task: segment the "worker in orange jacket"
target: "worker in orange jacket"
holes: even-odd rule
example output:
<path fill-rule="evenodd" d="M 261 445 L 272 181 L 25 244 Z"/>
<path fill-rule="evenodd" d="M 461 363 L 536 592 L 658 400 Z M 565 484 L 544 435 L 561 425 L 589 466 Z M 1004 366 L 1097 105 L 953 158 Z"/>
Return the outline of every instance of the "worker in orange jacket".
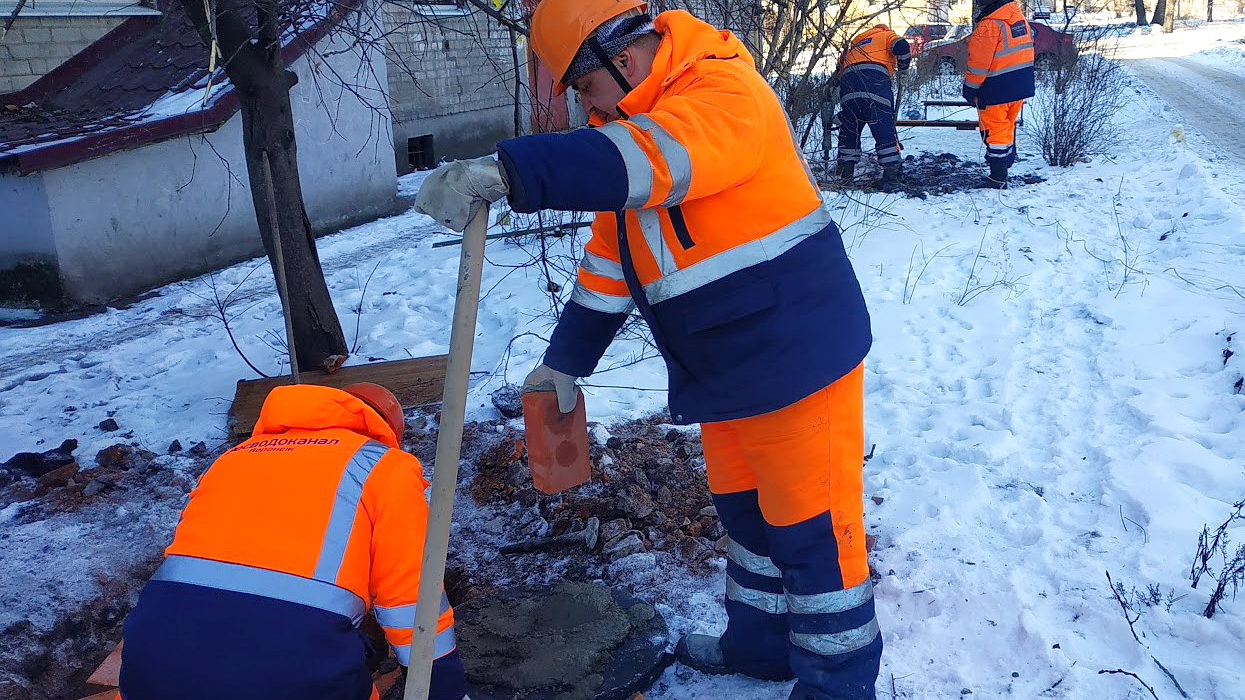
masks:
<path fill-rule="evenodd" d="M 867 123 L 874 139 L 878 162 L 883 174 L 881 183 L 884 188 L 897 184 L 901 177 L 901 161 L 899 141 L 895 126 L 895 98 L 892 80 L 896 70 L 906 70 L 910 67 L 911 55 L 908 42 L 884 24 L 878 24 L 853 38 L 840 60 L 836 74 L 840 96 L 838 156 L 838 175 L 844 179 L 851 179 L 862 156 L 861 143 L 862 131 Z"/>
<path fill-rule="evenodd" d="M 424 494 L 427 487 L 418 458 L 399 449 L 404 423 L 401 407 L 390 392 L 376 384 L 362 383 L 339 389 L 305 384 L 277 387 L 267 396 L 251 438 L 225 453 L 208 469 L 190 496 L 163 563 L 145 588 L 125 624 L 119 689 L 124 700 L 364 700 L 375 695 L 367 662 L 368 644 L 358 625 L 370 608 L 399 662 L 408 665 L 416 603 L 440 606 L 431 698 L 461 700 L 467 691 L 464 670 L 454 642 L 453 613 L 446 599 L 417 602 L 427 507 Z"/>
<path fill-rule="evenodd" d="M 668 368 L 670 412 L 675 423 L 701 423 L 709 486 L 729 539 L 725 606 L 729 622 L 723 635 L 688 634 L 675 648 L 680 662 L 709 673 L 738 673 L 771 680 L 797 678 L 791 698 L 822 700 L 872 699 L 882 649 L 866 558 L 862 497 L 863 419 L 863 359 L 871 344 L 867 309 L 839 233 L 797 146 L 783 108 L 741 41 L 681 10 L 648 16 L 643 0 L 542 0 L 532 17 L 531 46 L 558 82 L 555 91 L 574 88 L 590 117 L 590 128 L 515 138 L 499 143 L 498 156 L 448 163 L 427 177 L 416 199 L 416 208 L 458 231 L 485 202 L 507 197 L 514 211 L 564 210 L 598 212 L 580 264 L 576 285 L 561 314 L 542 363 L 528 375 L 524 389 L 553 389 L 564 412 L 576 406 L 575 378 L 590 375 L 633 308 L 646 320 Z"/>
<path fill-rule="evenodd" d="M 962 92 L 964 99 L 978 109 L 980 133 L 987 148 L 986 159 L 989 169 L 986 187 L 1005 188 L 1008 170 L 1016 160 L 1015 129 L 1024 99 L 1035 95 L 1034 54 L 1033 35 L 1021 9 L 1014 0 L 987 0 L 975 18 L 975 27 L 967 41 L 968 57 Z"/>

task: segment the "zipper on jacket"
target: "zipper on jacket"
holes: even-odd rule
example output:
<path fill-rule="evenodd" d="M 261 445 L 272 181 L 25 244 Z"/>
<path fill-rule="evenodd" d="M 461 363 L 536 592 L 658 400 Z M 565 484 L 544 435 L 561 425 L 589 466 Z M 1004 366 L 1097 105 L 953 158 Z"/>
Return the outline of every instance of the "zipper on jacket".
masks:
<path fill-rule="evenodd" d="M 667 209 L 676 236 L 685 250 L 691 248 L 696 244 L 691 235 L 681 211 L 681 205 L 677 205 Z"/>

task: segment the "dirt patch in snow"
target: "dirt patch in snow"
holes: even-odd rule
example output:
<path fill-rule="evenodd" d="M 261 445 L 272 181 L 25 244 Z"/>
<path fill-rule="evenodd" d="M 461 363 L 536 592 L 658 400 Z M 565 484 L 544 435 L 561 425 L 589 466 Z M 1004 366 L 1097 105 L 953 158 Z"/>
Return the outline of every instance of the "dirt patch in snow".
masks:
<path fill-rule="evenodd" d="M 988 167 L 983 163 L 965 160 L 952 153 L 931 154 L 922 153 L 915 156 L 906 156 L 903 165 L 903 182 L 892 193 L 923 199 L 933 196 L 984 188 Z M 884 190 L 880 185 L 881 172 L 872 161 L 865 161 L 857 168 L 854 179 L 850 182 L 845 182 L 827 173 L 819 173 L 819 179 L 824 188 L 835 191 L 845 191 L 856 190 L 868 192 L 879 192 Z M 1013 175 L 1008 178 L 1008 189 L 1044 182 L 1043 178 L 1033 174 Z"/>
<path fill-rule="evenodd" d="M 680 592 L 665 590 L 675 569 L 697 578 L 719 572 L 726 540 L 705 484 L 703 453 L 697 431 L 671 426 L 666 415 L 606 427 L 591 425 L 592 478 L 588 483 L 560 494 L 546 495 L 534 490 L 526 463 L 521 420 L 500 419 L 465 425 L 461 479 L 456 504 L 445 590 L 454 604 L 520 585 L 550 585 L 561 581 L 596 582 L 621 589 L 646 603 L 665 602 Z M 0 472 L 0 567 L 7 579 L 0 587 L 0 698 L 57 700 L 80 697 L 86 678 L 120 640 L 122 622 L 160 560 L 188 494 L 200 474 L 229 444 L 156 455 L 130 443 L 119 443 L 94 455 L 54 455 L 41 463 L 29 456 Z M 418 455 L 431 476 L 435 451 L 437 413 L 409 412 L 404 448 Z M 555 545 L 513 555 L 498 554 L 502 545 L 577 531 L 595 516 L 601 533 L 591 550 L 584 543 Z"/>
<path fill-rule="evenodd" d="M 122 622 L 136 601 L 138 593 L 160 561 L 189 490 L 212 458 L 205 447 L 190 453 L 156 455 L 134 444 L 118 443 L 93 456 L 74 454 L 77 444 L 69 440 L 59 448 L 37 455 L 18 455 L 4 463 L 0 480 L 0 569 L 5 575 L 0 587 L 0 698 L 43 700 L 80 697 L 87 678 L 120 639 Z"/>

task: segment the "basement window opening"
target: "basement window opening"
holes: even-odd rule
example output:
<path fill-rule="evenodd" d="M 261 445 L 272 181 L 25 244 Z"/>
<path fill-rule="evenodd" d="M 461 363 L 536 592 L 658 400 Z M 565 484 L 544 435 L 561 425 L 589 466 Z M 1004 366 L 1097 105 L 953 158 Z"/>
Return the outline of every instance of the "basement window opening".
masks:
<path fill-rule="evenodd" d="M 408 139 L 408 165 L 415 170 L 427 170 L 436 166 L 433 144 L 433 135 L 422 135 Z"/>

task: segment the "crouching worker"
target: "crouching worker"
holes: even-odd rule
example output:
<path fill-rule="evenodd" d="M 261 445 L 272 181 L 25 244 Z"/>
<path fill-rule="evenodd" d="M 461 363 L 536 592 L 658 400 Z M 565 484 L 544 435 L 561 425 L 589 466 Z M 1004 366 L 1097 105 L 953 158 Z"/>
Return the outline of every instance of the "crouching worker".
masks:
<path fill-rule="evenodd" d="M 267 396 L 251 438 L 222 455 L 206 472 L 189 498 L 164 562 L 143 591 L 124 628 L 120 692 L 124 700 L 364 700 L 375 696 L 367 661 L 369 650 L 358 625 L 371 608 L 399 662 L 408 666 L 428 509 L 421 467 L 417 457 L 398 449 L 404 428 L 402 409 L 393 394 L 377 384 L 359 383 L 340 389 L 311 385 L 278 386 Z M 431 699 L 461 700 L 467 691 L 464 670 L 454 643 L 453 612 L 445 597 L 421 603 L 440 606 L 436 660 L 433 666 Z"/>

